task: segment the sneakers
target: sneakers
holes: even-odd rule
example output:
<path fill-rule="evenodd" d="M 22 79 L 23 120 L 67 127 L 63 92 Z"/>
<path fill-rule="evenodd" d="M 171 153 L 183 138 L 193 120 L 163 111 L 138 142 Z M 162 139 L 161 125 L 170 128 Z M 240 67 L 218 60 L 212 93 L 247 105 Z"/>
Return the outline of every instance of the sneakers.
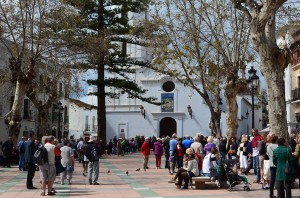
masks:
<path fill-rule="evenodd" d="M 94 183 L 92 184 L 94 185 L 101 185 L 97 182 L 96 182 Z"/>
<path fill-rule="evenodd" d="M 167 182 L 169 183 L 175 183 L 176 181 L 173 177 L 172 179 Z"/>

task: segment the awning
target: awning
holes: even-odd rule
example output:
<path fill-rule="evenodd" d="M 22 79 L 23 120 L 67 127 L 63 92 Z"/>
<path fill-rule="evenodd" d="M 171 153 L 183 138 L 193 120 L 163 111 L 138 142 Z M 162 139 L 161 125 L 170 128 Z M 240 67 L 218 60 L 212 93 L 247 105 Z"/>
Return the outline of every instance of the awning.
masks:
<path fill-rule="evenodd" d="M 260 133 L 266 133 L 270 132 L 270 127 L 268 127 L 264 129 L 260 131 L 258 132 Z"/>

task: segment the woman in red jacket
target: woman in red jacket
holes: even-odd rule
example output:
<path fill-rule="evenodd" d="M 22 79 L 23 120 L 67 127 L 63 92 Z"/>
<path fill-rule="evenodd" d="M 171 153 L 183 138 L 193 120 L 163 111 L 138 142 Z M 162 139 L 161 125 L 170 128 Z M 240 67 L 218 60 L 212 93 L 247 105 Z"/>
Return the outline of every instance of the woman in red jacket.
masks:
<path fill-rule="evenodd" d="M 143 155 L 144 159 L 143 167 L 144 171 L 149 168 L 148 166 L 148 162 L 150 153 L 149 138 L 150 137 L 146 137 L 144 142 L 141 147 L 141 151 Z"/>

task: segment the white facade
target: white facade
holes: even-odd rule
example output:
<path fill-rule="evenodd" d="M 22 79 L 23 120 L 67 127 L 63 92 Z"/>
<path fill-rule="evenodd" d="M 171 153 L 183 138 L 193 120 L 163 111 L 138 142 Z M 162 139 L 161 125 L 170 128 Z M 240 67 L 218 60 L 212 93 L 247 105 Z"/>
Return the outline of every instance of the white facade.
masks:
<path fill-rule="evenodd" d="M 294 75 L 293 74 L 294 72 L 290 63 L 287 68 L 285 70 L 285 96 L 286 104 L 287 118 L 288 132 L 290 133 L 294 130 L 298 130 L 299 128 L 295 113 L 295 106 L 292 104 L 296 102 L 294 101 L 293 103 L 292 88 L 292 83 Z"/>
<path fill-rule="evenodd" d="M 70 120 L 69 125 L 69 137 L 71 137 L 74 139 L 78 139 L 85 136 L 84 134 L 97 136 L 97 110 L 95 109 L 88 109 L 91 105 L 82 102 L 77 100 L 71 99 L 70 102 L 69 116 Z M 91 100 L 88 101 L 92 101 L 92 98 L 96 96 L 89 96 L 87 97 Z"/>
<path fill-rule="evenodd" d="M 252 135 L 252 100 L 251 96 L 245 96 L 247 95 L 243 96 L 237 96 L 237 103 L 239 108 L 238 111 L 238 126 L 237 137 L 242 137 L 240 136 L 244 134 L 247 135 Z M 258 131 L 262 130 L 262 118 L 263 120 L 262 113 L 262 108 L 260 104 L 259 105 L 260 101 L 255 97 L 254 98 L 254 102 L 255 106 L 254 111 L 254 128 L 258 129 Z"/>
<path fill-rule="evenodd" d="M 176 127 L 176 133 L 180 136 L 190 135 L 193 136 L 197 133 L 200 133 L 206 136 L 210 135 L 211 131 L 209 127 L 210 117 L 210 113 L 208 108 L 203 99 L 196 92 L 189 88 L 185 87 L 180 83 L 175 81 L 171 78 L 163 75 L 160 75 L 148 69 L 141 69 L 136 72 L 135 79 L 141 87 L 148 90 L 147 95 L 157 97 L 159 102 L 162 102 L 162 98 L 164 94 L 171 94 L 173 98 L 173 109 L 169 112 L 163 112 L 162 107 L 143 102 L 137 99 L 129 99 L 126 94 L 122 95 L 119 99 L 106 99 L 107 137 L 108 140 L 113 138 L 113 136 L 131 138 L 137 135 L 146 136 L 154 136 L 159 137 L 166 135 L 162 128 L 166 127 L 163 119 L 167 118 L 172 120 Z M 162 89 L 162 85 L 169 81 L 174 82 L 175 86 L 174 90 L 170 92 L 166 92 Z M 222 112 L 221 127 L 222 134 L 225 135 L 227 130 L 225 116 Z M 188 113 L 187 106 L 190 105 L 192 109 L 192 118 Z M 145 118 L 143 117 L 140 107 L 143 106 L 145 111 Z"/>

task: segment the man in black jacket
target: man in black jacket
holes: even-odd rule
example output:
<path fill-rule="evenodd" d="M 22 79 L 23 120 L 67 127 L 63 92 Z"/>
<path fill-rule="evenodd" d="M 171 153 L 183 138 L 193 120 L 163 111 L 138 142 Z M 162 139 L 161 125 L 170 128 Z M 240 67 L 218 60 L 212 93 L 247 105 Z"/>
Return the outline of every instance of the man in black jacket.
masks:
<path fill-rule="evenodd" d="M 26 162 L 28 167 L 27 180 L 27 184 L 26 182 L 27 189 L 35 189 L 37 188 L 33 186 L 33 182 L 32 181 L 34 177 L 35 173 L 35 165 L 33 161 L 33 157 L 36 150 L 36 147 L 35 142 L 36 136 L 35 132 L 30 132 L 28 141 L 27 142 L 25 153 L 25 164 Z"/>

